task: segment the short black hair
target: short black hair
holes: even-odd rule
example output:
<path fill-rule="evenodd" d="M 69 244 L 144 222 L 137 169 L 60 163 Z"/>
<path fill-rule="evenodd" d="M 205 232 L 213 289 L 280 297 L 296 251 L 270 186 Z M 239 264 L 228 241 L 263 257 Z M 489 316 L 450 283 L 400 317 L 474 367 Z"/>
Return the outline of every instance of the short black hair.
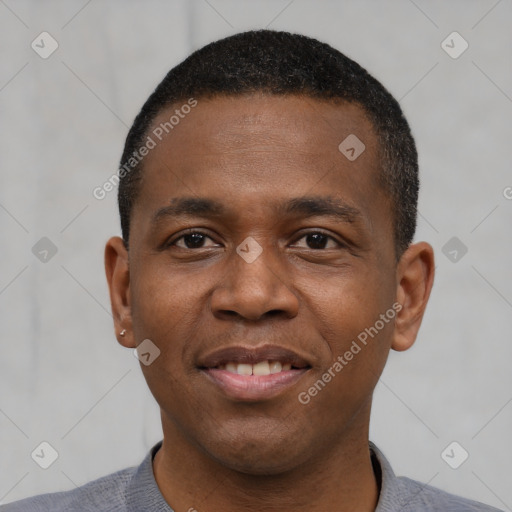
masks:
<path fill-rule="evenodd" d="M 299 95 L 319 100 L 354 103 L 361 107 L 371 122 L 379 140 L 379 156 L 381 164 L 379 179 L 390 195 L 393 219 L 395 251 L 398 258 L 412 241 L 416 228 L 417 206 L 419 186 L 417 150 L 409 126 L 397 101 L 386 89 L 361 66 L 334 48 L 313 38 L 281 31 L 259 30 L 239 33 L 211 43 L 197 50 L 169 72 L 146 101 L 128 133 L 121 161 L 118 200 L 123 240 L 128 248 L 131 214 L 140 186 L 143 162 L 133 158 L 134 153 L 143 146 L 149 129 L 157 115 L 164 109 L 178 102 L 185 102 L 191 98 L 210 98 L 221 95 L 238 96 L 259 92 L 277 95 Z"/>

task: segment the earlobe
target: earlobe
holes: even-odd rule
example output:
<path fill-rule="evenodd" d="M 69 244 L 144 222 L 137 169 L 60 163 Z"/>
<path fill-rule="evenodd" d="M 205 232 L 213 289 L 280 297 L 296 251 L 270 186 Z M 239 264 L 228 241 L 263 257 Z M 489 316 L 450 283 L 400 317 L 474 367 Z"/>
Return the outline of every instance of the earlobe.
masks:
<path fill-rule="evenodd" d="M 400 259 L 397 271 L 397 300 L 402 306 L 396 317 L 395 326 L 391 348 L 397 351 L 403 351 L 409 349 L 415 342 L 431 292 L 434 278 L 434 255 L 432 247 L 427 242 L 420 242 L 410 246 L 404 253 Z"/>
<path fill-rule="evenodd" d="M 128 258 L 128 252 L 121 237 L 113 237 L 108 240 L 105 249 L 105 270 L 109 288 L 110 298 L 115 330 L 117 339 L 120 344 L 128 348 L 135 348 L 133 335 L 130 296 L 130 276 Z"/>

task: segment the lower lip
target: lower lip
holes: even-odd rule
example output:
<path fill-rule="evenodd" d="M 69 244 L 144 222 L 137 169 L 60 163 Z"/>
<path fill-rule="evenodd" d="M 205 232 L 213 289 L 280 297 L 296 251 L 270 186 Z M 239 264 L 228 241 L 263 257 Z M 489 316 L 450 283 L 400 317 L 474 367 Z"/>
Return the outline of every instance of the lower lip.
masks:
<path fill-rule="evenodd" d="M 228 396 L 233 399 L 243 401 L 256 401 L 268 399 L 274 397 L 293 386 L 308 370 L 307 368 L 303 369 L 289 370 L 263 376 L 245 375 L 236 374 L 228 371 L 214 368 L 216 369 L 205 369 L 201 371 Z"/>

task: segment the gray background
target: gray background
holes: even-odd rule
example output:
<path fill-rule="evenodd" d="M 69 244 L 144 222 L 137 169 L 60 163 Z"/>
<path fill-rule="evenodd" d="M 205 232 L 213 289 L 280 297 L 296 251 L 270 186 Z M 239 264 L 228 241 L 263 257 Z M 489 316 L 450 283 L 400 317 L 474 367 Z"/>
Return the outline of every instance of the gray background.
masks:
<path fill-rule="evenodd" d="M 391 461 L 397 473 L 512 511 L 511 461 L 512 389 L 512 328 L 511 241 L 512 199 L 511 147 L 512 81 L 512 4 L 511 0 L 449 1 L 237 1 L 233 0 L 161 1 L 30 1 L 0 0 L 0 346 L 0 501 L 5 503 L 38 493 L 68 489 L 140 461 L 161 434 L 158 409 L 143 380 L 137 359 L 115 341 L 103 266 L 103 246 L 109 235 L 119 234 L 115 191 L 99 202 L 91 193 L 115 172 L 129 125 L 150 92 L 173 65 L 207 42 L 243 30 L 266 27 L 303 33 L 328 42 L 359 62 L 386 85 L 399 100 L 416 136 L 420 156 L 422 184 L 418 238 L 429 241 L 436 249 L 437 279 L 418 341 L 409 352 L 392 354 L 375 394 L 371 436 Z M 59 451 L 57 461 L 44 471 L 29 456 L 43 440 Z M 449 467 L 440 454 L 454 440 L 469 452 L 469 458 L 456 470 Z M 41 58 L 30 46 L 43 30 L 58 40 L 59 48 L 47 59 Z M 458 59 L 451 58 L 440 45 L 451 32 L 458 31 L 470 46 Z M 31 249 L 43 237 L 49 237 L 59 252 L 40 262 Z M 443 252 L 443 247 L 454 235 L 469 249 L 454 263 Z M 457 461 L 459 448 L 449 454 Z"/>

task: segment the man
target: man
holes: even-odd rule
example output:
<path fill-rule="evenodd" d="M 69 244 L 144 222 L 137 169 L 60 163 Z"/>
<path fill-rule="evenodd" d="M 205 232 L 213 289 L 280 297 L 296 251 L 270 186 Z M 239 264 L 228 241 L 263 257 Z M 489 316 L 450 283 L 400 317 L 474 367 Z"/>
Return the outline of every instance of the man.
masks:
<path fill-rule="evenodd" d="M 326 44 L 298 35 L 267 30 L 237 34 L 202 48 L 171 70 L 146 102 L 128 134 L 119 172 L 119 204 L 123 237 L 112 237 L 106 245 L 105 262 L 117 337 L 122 346 L 137 348 L 143 374 L 160 408 L 164 436 L 138 468 L 126 469 L 71 491 L 34 497 L 3 508 L 7 511 L 262 511 L 484 511 L 497 510 L 394 475 L 385 457 L 368 439 L 372 395 L 390 350 L 406 351 L 415 341 L 435 278 L 433 248 L 425 242 L 412 243 L 416 225 L 418 168 L 415 144 L 397 101 L 360 66 Z"/>

